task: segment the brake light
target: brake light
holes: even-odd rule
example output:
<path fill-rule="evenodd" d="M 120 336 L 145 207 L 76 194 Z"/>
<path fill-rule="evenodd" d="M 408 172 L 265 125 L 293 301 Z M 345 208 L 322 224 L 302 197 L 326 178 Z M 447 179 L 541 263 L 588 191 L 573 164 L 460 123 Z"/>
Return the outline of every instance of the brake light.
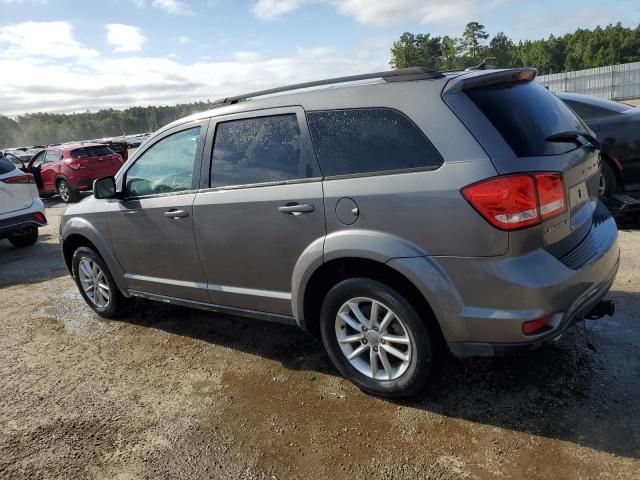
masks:
<path fill-rule="evenodd" d="M 547 219 L 567 211 L 564 193 L 564 187 L 561 174 L 544 172 L 541 173 L 510 175 L 492 178 L 465 187 L 460 191 L 464 197 L 491 225 L 502 230 L 514 230 L 538 224 Z"/>
<path fill-rule="evenodd" d="M 6 184 L 31 184 L 35 183 L 34 178 L 32 174 L 23 174 L 25 175 L 21 175 L 7 178 L 0 180 L 1 181 Z"/>
<path fill-rule="evenodd" d="M 45 222 L 46 224 L 46 218 L 44 214 L 40 212 L 35 212 L 33 215 L 36 220 L 40 222 Z"/>
<path fill-rule="evenodd" d="M 542 221 L 562 213 L 566 212 L 565 190 L 561 175 L 557 173 L 542 173 L 535 175 L 540 205 L 540 212 Z"/>
<path fill-rule="evenodd" d="M 522 325 L 522 330 L 523 334 L 528 335 L 532 335 L 541 332 L 546 329 L 549 325 L 551 318 L 550 316 L 546 316 L 541 318 L 524 322 Z"/>
<path fill-rule="evenodd" d="M 79 170 L 81 167 L 81 162 L 76 160 L 76 159 L 71 158 L 73 159 L 66 159 L 65 162 L 68 167 L 75 170 Z"/>

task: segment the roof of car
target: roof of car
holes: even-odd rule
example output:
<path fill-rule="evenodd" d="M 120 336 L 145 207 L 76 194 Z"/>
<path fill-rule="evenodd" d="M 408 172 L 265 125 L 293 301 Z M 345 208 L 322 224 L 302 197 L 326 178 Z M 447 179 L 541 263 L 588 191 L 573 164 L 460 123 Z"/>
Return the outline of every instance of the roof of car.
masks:
<path fill-rule="evenodd" d="M 634 108 L 633 106 L 626 104 L 590 95 L 565 92 L 559 92 L 555 95 L 562 100 L 585 104 L 591 106 L 619 112 Z"/>
<path fill-rule="evenodd" d="M 72 143 L 59 145 L 49 148 L 53 150 L 66 151 L 64 152 L 75 150 L 80 148 L 100 146 L 105 146 L 104 144 L 100 143 L 86 142 L 88 143 Z"/>

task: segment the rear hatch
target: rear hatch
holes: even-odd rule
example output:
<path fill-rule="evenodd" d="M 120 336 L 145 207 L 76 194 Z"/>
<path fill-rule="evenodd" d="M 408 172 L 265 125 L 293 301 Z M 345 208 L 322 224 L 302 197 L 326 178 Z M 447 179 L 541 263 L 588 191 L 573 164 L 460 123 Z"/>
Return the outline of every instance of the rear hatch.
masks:
<path fill-rule="evenodd" d="M 539 235 L 545 249 L 558 258 L 563 257 L 577 246 L 589 233 L 598 204 L 600 176 L 599 153 L 593 133 L 582 120 L 560 100 L 535 81 L 535 69 L 512 69 L 499 71 L 475 72 L 452 79 L 445 89 L 443 97 L 488 153 L 500 175 L 517 174 L 527 174 L 531 172 L 557 172 L 562 178 L 566 210 L 542 221 L 541 226 L 524 233 L 514 232 L 531 248 L 536 242 L 527 241 L 526 236 Z"/>
<path fill-rule="evenodd" d="M 71 159 L 67 162 L 71 167 L 82 172 L 82 176 L 96 179 L 102 177 L 114 175 L 123 164 L 122 157 L 106 146 L 88 146 L 73 150 L 71 153 Z"/>
<path fill-rule="evenodd" d="M 17 169 L 9 160 L 4 157 L 0 157 L 0 215 L 29 208 L 33 202 L 34 195 L 38 195 L 34 183 L 33 176 L 25 173 Z"/>

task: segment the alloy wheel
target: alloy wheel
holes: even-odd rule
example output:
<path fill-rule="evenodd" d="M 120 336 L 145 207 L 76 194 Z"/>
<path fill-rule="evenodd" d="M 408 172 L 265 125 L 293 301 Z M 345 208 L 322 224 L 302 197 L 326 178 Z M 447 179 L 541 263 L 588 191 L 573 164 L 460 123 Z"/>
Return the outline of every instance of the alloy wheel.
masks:
<path fill-rule="evenodd" d="M 361 373 L 374 380 L 394 380 L 403 375 L 409 366 L 415 348 L 414 341 L 405 324 L 391 309 L 380 301 L 365 297 L 352 298 L 344 303 L 338 311 L 335 321 L 335 332 L 341 351 L 353 367 Z"/>
<path fill-rule="evenodd" d="M 80 260 L 78 267 L 78 271 L 80 283 L 85 294 L 94 305 L 100 308 L 106 307 L 109 303 L 111 292 L 104 273 L 98 264 L 90 258 L 85 257 Z"/>
<path fill-rule="evenodd" d="M 70 192 L 69 187 L 65 181 L 61 182 L 60 183 L 58 187 L 58 192 L 60 196 L 63 201 L 68 202 L 70 198 Z"/>

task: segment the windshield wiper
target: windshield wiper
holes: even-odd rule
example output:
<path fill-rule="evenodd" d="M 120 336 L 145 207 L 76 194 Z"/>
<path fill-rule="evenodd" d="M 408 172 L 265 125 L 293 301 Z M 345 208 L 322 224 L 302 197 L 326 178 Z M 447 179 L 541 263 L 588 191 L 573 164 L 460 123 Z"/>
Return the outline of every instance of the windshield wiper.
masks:
<path fill-rule="evenodd" d="M 600 144 L 598 140 L 592 135 L 586 132 L 580 131 L 566 131 L 557 133 L 545 138 L 545 141 L 554 142 L 574 142 L 582 146 L 582 144 L 579 140 L 579 136 L 585 139 L 595 148 L 600 150 Z"/>

